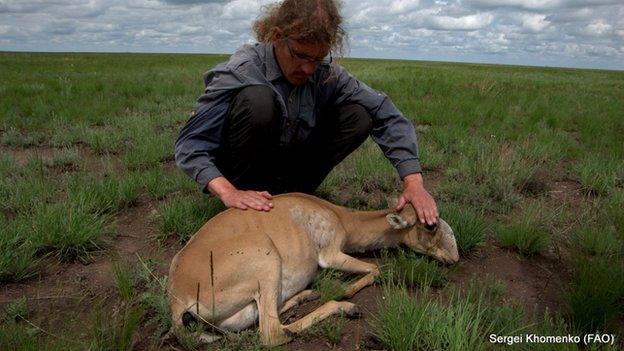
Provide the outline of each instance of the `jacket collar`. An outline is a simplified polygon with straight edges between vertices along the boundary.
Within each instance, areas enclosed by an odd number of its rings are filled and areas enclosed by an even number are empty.
[[[265,54],[266,72],[266,76],[269,81],[274,81],[282,77],[283,75],[275,56],[273,43],[271,41],[265,45]]]

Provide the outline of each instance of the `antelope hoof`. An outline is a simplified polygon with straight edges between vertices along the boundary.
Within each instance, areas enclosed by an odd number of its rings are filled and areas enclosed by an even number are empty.
[[[272,335],[267,338],[263,338],[261,337],[263,345],[269,347],[273,347],[285,344],[290,342],[292,339],[287,330],[284,329],[282,333],[277,333],[276,335]]]
[[[348,308],[343,310],[343,313],[345,317],[352,319],[357,319],[362,317],[362,312],[360,308],[356,305],[354,304]]]

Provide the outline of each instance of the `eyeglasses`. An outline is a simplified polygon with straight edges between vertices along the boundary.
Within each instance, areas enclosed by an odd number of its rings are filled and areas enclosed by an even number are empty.
[[[300,53],[294,50],[293,49],[290,44],[288,38],[284,38],[284,40],[288,49],[289,53],[291,57],[292,58],[296,60],[317,65],[322,62],[325,61],[326,57],[319,58],[315,58],[302,53]],[[326,62],[331,63],[333,59],[330,53],[328,61]]]

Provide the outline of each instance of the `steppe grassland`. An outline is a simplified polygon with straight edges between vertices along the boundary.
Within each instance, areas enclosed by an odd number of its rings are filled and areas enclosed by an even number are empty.
[[[562,265],[562,312],[529,322],[533,312],[510,306],[527,318],[519,320],[513,311],[491,308],[501,300],[498,293],[461,292],[445,280],[448,269],[403,252],[381,257],[385,273],[379,281],[391,298],[380,302],[380,310],[370,329],[386,347],[393,348],[398,340],[409,340],[434,347],[451,344],[477,348],[488,344],[485,335],[490,331],[539,330],[543,333],[570,333],[599,330],[618,332],[623,310],[624,174],[624,72],[422,62],[344,59],[342,63],[358,78],[388,95],[417,127],[423,167],[442,214],[456,230],[463,260],[470,260],[471,252],[484,245],[501,245],[530,259],[540,255],[555,255]],[[193,55],[57,54],[28,54],[6,53],[0,54],[0,146],[3,152],[0,161],[0,279],[4,282],[39,280],[44,265],[52,261],[70,262],[88,260],[114,251],[115,219],[143,198],[157,203],[155,247],[169,240],[185,241],[208,218],[223,208],[217,201],[199,193],[192,181],[175,169],[172,160],[173,142],[202,88],[201,74],[227,56]],[[25,320],[37,322],[40,316],[22,300],[6,303],[7,317],[0,330],[0,350],[15,344],[24,349],[47,345],[47,349],[128,348],[133,336],[149,326],[155,346],[169,323],[161,284],[167,278],[154,274],[154,267],[168,262],[135,262],[133,267],[121,264],[115,269],[116,293],[101,304],[117,304],[119,312],[112,317],[104,306],[84,323],[88,335],[55,338],[34,329]],[[401,183],[377,147],[370,140],[335,170],[318,191],[322,196],[338,203],[365,209],[386,207],[385,195],[397,195]],[[419,330],[394,328],[428,311],[448,311]],[[324,274],[316,285],[340,290],[337,274]],[[410,316],[391,312],[397,308],[416,311]],[[450,301],[460,301],[453,310],[443,308]],[[499,292],[501,283],[495,281],[487,283]],[[573,196],[559,197],[571,186]],[[456,331],[464,327],[471,332],[461,335]],[[438,335],[427,330],[448,330]]]

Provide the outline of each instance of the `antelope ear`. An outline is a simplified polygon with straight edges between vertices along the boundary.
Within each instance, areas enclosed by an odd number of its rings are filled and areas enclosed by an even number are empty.
[[[399,215],[395,213],[390,213],[386,215],[387,219],[392,228],[397,229],[404,229],[410,226],[408,223],[404,218]]]

